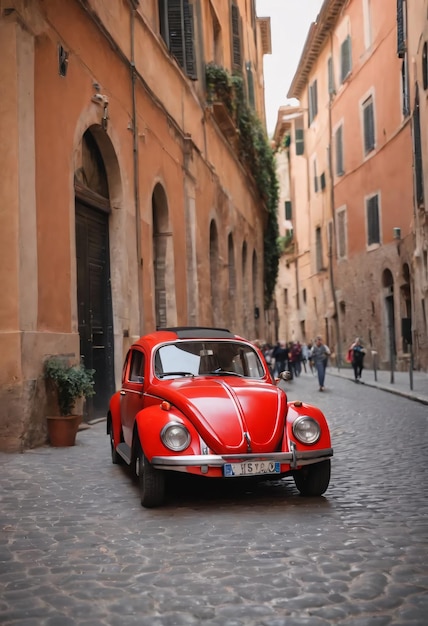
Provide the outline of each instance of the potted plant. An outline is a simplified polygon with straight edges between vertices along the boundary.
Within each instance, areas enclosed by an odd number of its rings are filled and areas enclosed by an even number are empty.
[[[80,411],[76,411],[76,402],[80,399],[84,399],[94,395],[94,370],[87,369],[82,365],[71,365],[64,359],[57,356],[51,356],[44,362],[44,375],[49,387],[53,391],[60,415],[47,416],[49,442],[56,447],[70,446],[74,445],[77,432],[82,419],[83,402],[80,403]]]

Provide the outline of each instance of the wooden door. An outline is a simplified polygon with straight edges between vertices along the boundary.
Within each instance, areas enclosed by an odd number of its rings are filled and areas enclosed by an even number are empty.
[[[78,326],[80,338],[80,353],[85,366],[95,370],[95,396],[88,399],[86,420],[106,416],[109,400],[114,390],[113,329],[109,258],[108,213],[95,209],[76,200],[76,235]]]

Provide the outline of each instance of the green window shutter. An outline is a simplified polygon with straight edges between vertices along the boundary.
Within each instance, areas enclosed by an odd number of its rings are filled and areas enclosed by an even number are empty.
[[[194,29],[193,6],[189,4],[187,0],[184,1],[184,31],[185,53],[185,70],[187,75],[191,78],[195,80],[197,79],[197,74],[195,54],[194,43]]]
[[[246,65],[247,84],[248,92],[248,100],[249,104],[252,109],[255,109],[255,101],[254,82],[252,69],[251,62],[247,62]]]
[[[197,78],[196,62],[194,44],[194,32],[193,7],[188,0],[160,0],[159,7],[160,33],[172,55],[173,55],[182,69],[190,78],[195,79]]]
[[[234,68],[241,70],[242,66],[241,46],[240,25],[241,20],[238,6],[232,3],[231,8],[232,36],[232,63]]]
[[[336,148],[336,175],[341,177],[344,173],[343,152],[343,138],[342,125],[337,129],[335,138]]]
[[[288,220],[292,220],[292,205],[291,201],[285,201],[285,219]]]
[[[295,131],[295,141],[296,155],[303,155],[304,153],[304,131],[305,130],[296,128]]]
[[[399,58],[404,58],[406,50],[406,44],[405,21],[405,13],[404,0],[397,0],[397,54]]]
[[[328,92],[330,95],[335,94],[334,75],[333,60],[331,56],[328,60],[327,68],[328,72]]]
[[[312,84],[309,87],[308,102],[309,100],[309,126],[316,116],[318,111],[317,96],[317,80],[314,80]]]
[[[364,104],[363,114],[364,128],[364,146],[366,154],[373,150],[375,147],[374,114],[373,107],[373,102],[371,98]]]
[[[350,73],[352,68],[351,43],[351,37],[348,35],[346,39],[343,42],[341,46],[341,82],[343,83],[344,81]]]
[[[367,215],[368,237],[368,245],[380,243],[380,230],[379,217],[378,196],[376,195],[370,198],[367,202]]]

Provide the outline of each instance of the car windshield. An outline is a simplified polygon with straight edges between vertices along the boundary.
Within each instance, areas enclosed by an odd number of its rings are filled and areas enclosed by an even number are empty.
[[[221,376],[238,376],[254,378],[262,378],[265,374],[263,366],[256,351],[248,344],[231,341],[180,341],[175,343],[167,344],[160,347],[155,354],[155,375],[160,379],[184,376],[216,375]]]

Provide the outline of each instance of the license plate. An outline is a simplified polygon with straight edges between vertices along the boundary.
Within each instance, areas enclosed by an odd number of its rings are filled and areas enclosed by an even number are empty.
[[[247,462],[227,464],[224,465],[223,470],[224,477],[247,476],[253,476],[267,474],[280,474],[280,463],[271,461],[250,461],[252,462]]]

